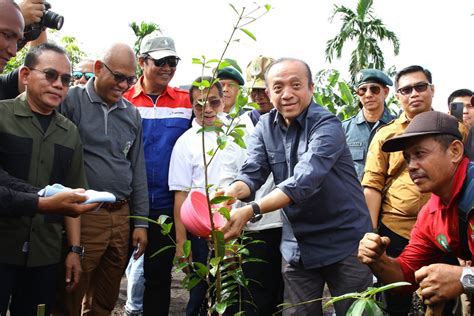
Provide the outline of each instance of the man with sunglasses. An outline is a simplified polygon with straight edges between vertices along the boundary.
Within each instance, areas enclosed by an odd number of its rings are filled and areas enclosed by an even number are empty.
[[[208,89],[200,90],[197,86],[191,85],[189,94],[195,116],[190,129],[180,136],[173,149],[170,162],[168,184],[174,195],[174,228],[176,236],[176,257],[181,258],[184,252],[183,246],[188,237],[191,241],[191,254],[193,262],[199,262],[206,265],[209,250],[206,239],[197,237],[186,231],[180,215],[181,208],[191,188],[204,192],[205,182],[203,159],[203,134],[198,131],[204,127],[214,127],[224,109],[223,96],[223,90],[220,82],[217,82]],[[205,315],[207,310],[206,297],[207,284],[202,281],[191,289],[186,311],[186,316]],[[207,170],[208,184],[218,185],[221,168],[223,152],[218,150],[211,163],[207,155],[209,165]],[[217,133],[213,131],[206,131],[204,137],[205,154],[215,148],[217,143]],[[211,81],[212,77],[199,77],[194,82]],[[226,146],[235,146],[229,142]]]
[[[49,184],[59,183],[69,187],[87,187],[80,136],[75,125],[55,110],[66,96],[71,82],[71,65],[64,49],[53,44],[45,43],[30,50],[25,58],[24,65],[20,70],[20,77],[27,90],[17,98],[0,102],[0,153],[0,168],[8,173],[37,187],[43,187]],[[80,219],[51,214],[47,215],[36,214],[28,216],[2,216],[0,222],[0,281],[0,314],[5,316],[8,305],[12,315],[35,315],[38,304],[46,304],[46,312],[48,316],[55,297],[56,280],[61,258],[63,224],[67,237],[67,243],[70,248],[65,260],[67,290],[77,287],[81,272],[80,253],[81,255]]]
[[[135,74],[136,61],[132,48],[126,44],[118,43],[110,46],[102,58],[94,62],[94,76],[84,85],[74,86],[61,106],[61,111],[76,124],[79,130],[83,144],[87,179],[91,189],[113,193],[118,201],[114,203],[105,203],[96,211],[82,217],[81,240],[85,248],[83,260],[83,275],[76,291],[65,296],[66,315],[76,315],[89,313],[95,315],[109,315],[115,306],[120,287],[120,282],[128,260],[129,244],[129,236],[133,237],[131,243],[135,247],[134,258],[137,259],[142,255],[147,244],[147,221],[134,219],[134,227],[130,235],[129,215],[148,216],[148,200],[145,164],[143,150],[143,134],[140,114],[132,104],[123,98],[123,94],[137,81]]]
[[[169,215],[171,223],[173,220],[174,195],[168,188],[168,170],[172,149],[177,139],[190,127],[192,110],[188,92],[169,85],[176,71],[179,60],[173,39],[155,34],[150,34],[143,39],[140,50],[138,61],[143,74],[135,85],[123,96],[136,106],[142,117],[145,156],[147,172],[149,201],[150,209],[149,214],[150,218],[156,220],[161,215]],[[148,245],[144,257],[136,261],[132,257],[127,268],[128,281],[126,311],[130,313],[143,311],[145,315],[168,315],[169,311],[171,280],[171,271],[173,264],[174,250],[170,249],[156,257],[150,258],[153,253],[166,246],[173,245],[168,236],[162,236],[159,225],[150,225],[148,232]]]
[[[414,65],[406,68],[398,72],[395,78],[396,96],[402,107],[403,111],[400,117],[379,129],[375,135],[370,145],[362,181],[366,200],[371,216],[373,228],[377,230],[380,235],[389,237],[391,241],[387,248],[387,254],[393,258],[397,257],[408,243],[411,231],[421,207],[428,201],[430,193],[420,193],[410,177],[403,156],[401,152],[382,152],[382,145],[386,140],[404,132],[411,120],[418,114],[432,110],[432,101],[434,93],[434,88],[430,71],[420,66]],[[386,292],[386,310],[392,315],[407,315],[411,306],[411,295],[390,294]]]
[[[358,178],[361,180],[363,173],[369,145],[377,129],[391,121],[395,117],[386,105],[385,100],[389,92],[389,86],[392,86],[392,80],[383,72],[377,69],[364,69],[357,75],[356,92],[359,98],[359,106],[361,109],[356,115],[342,122],[342,126],[346,136],[347,143],[351,152]]]
[[[94,75],[93,69],[94,65],[94,60],[89,59],[85,59],[81,61],[80,61],[75,69],[72,74],[74,79],[73,84],[74,85],[85,85],[89,79],[93,77]]]
[[[84,202],[86,198],[73,192],[64,192],[51,197],[39,197],[37,194],[39,188],[32,186],[26,182],[11,176],[3,170],[0,170],[0,214],[11,216],[33,216],[36,212],[44,214],[51,213],[58,213],[71,216],[77,216],[96,207],[96,205],[85,205],[77,204]],[[0,61],[0,72],[2,72],[7,61],[16,54],[16,44],[19,38],[21,38],[24,24],[20,7],[11,0],[0,0]],[[19,69],[6,75],[2,75],[0,81],[0,100],[15,97],[19,94],[18,87],[19,75]]]

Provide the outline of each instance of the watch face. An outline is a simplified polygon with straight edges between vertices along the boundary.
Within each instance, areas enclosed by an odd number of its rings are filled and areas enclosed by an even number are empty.
[[[474,275],[468,274],[463,277],[462,282],[465,287],[469,287],[474,289]]]

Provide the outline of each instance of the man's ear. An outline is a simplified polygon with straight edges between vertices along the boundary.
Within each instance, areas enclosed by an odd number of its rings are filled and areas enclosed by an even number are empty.
[[[27,86],[28,84],[29,75],[31,74],[31,70],[27,67],[22,65],[19,71],[19,84],[23,85],[23,87]]]
[[[448,149],[452,159],[453,163],[458,163],[462,160],[464,153],[464,146],[462,142],[461,141],[456,139],[450,145]]]

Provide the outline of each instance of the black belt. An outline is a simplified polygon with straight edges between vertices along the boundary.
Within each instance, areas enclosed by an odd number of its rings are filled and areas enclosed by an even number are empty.
[[[124,199],[122,200],[117,200],[116,202],[112,203],[106,202],[102,204],[101,208],[107,209],[109,211],[115,211],[121,209],[124,205],[128,203],[129,201],[128,199]]]

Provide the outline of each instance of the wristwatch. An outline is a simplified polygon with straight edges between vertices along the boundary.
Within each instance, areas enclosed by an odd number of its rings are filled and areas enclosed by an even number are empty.
[[[464,267],[463,270],[460,280],[463,287],[465,293],[468,294],[474,294],[474,273],[471,269],[471,267]]]
[[[83,246],[79,246],[73,245],[68,248],[68,252],[72,252],[78,254],[82,260],[84,253],[84,248]]]
[[[252,208],[253,212],[253,216],[251,217],[249,221],[252,223],[254,223],[260,220],[263,216],[261,213],[261,212],[260,208],[256,202],[251,202],[250,204]]]

